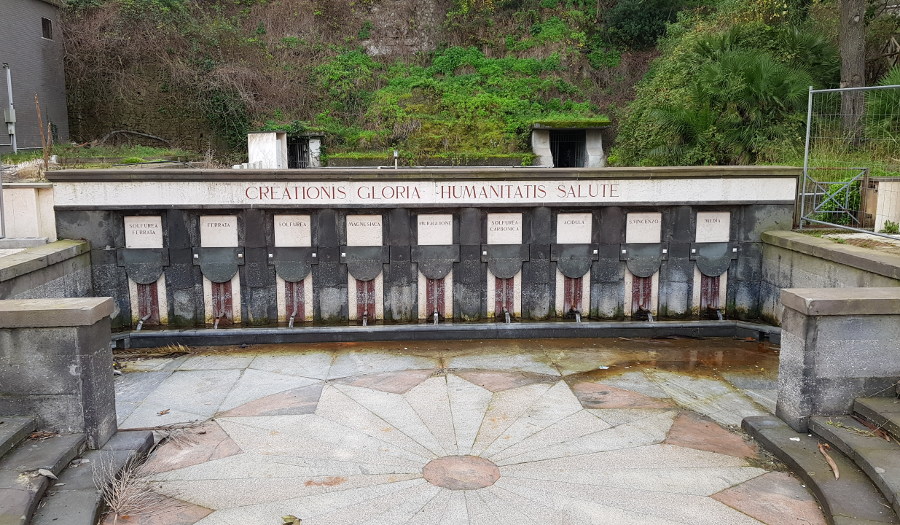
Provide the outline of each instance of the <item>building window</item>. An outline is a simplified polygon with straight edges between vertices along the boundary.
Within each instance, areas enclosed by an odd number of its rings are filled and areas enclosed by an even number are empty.
[[[53,32],[52,21],[47,18],[41,18],[42,26],[42,34],[43,38],[51,40],[53,39]]]

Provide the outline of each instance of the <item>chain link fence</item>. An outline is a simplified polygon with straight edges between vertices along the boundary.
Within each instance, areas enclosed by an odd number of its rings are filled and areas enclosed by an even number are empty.
[[[803,176],[798,189],[799,227],[822,226],[885,235],[896,234],[900,217],[900,86],[879,86],[875,87],[819,90],[810,89],[807,119],[807,129]]]

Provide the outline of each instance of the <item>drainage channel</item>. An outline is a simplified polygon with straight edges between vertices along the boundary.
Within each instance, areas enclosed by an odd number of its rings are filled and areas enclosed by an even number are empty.
[[[407,325],[333,326],[289,328],[283,327],[238,327],[213,329],[209,328],[120,332],[113,335],[112,341],[114,348],[150,348],[173,344],[214,346],[243,344],[393,341],[556,338],[601,338],[719,337],[754,338],[761,341],[780,342],[780,328],[768,325],[739,321],[654,321],[562,323],[558,322],[514,323],[458,323]]]

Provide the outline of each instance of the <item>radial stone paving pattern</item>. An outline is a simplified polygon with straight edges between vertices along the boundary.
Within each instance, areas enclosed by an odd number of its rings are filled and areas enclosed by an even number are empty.
[[[323,524],[628,524],[683,523],[688,524],[825,523],[812,498],[794,478],[762,468],[755,449],[728,425],[746,415],[766,412],[744,392],[719,376],[717,369],[740,375],[758,370],[751,353],[772,370],[772,354],[749,352],[736,342],[707,342],[714,356],[727,346],[745,359],[732,366],[726,358],[682,366],[678,344],[657,344],[649,351],[638,342],[622,348],[594,349],[595,343],[540,342],[527,352],[494,343],[408,348],[373,345],[368,354],[356,347],[347,351],[336,345],[317,352],[268,354],[262,346],[251,360],[206,358],[186,367],[171,366],[166,381],[152,381],[143,401],[135,401],[134,380],[126,381],[134,426],[172,423],[166,410],[171,402],[188,421],[212,419],[184,430],[157,450],[142,472],[165,509],[130,517],[129,524],[276,525],[286,516],[297,516],[304,525]],[[678,365],[650,363],[663,352]],[[206,373],[221,373],[221,382],[211,382]],[[198,376],[198,362],[211,367]],[[189,399],[197,399],[203,407],[190,407]],[[757,373],[762,382],[772,374]]]

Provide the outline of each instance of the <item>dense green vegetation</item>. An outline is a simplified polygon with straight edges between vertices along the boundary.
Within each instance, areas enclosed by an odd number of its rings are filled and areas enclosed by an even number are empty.
[[[77,140],[88,141],[112,129],[131,127],[179,141],[170,122],[201,122],[209,144],[229,161],[243,157],[247,131],[282,128],[294,133],[314,130],[325,134],[325,155],[348,159],[379,158],[397,148],[410,163],[425,158],[466,159],[529,153],[528,133],[535,122],[605,122],[607,117],[618,127],[618,138],[609,160],[616,165],[796,163],[801,157],[807,87],[836,87],[838,79],[837,0],[434,0],[385,3],[379,0],[70,0],[66,14],[67,70],[72,132]],[[879,15],[874,9],[869,24],[873,49],[900,28],[900,17]],[[873,79],[884,76],[882,59],[869,62]],[[893,133],[896,120],[880,123]]]

